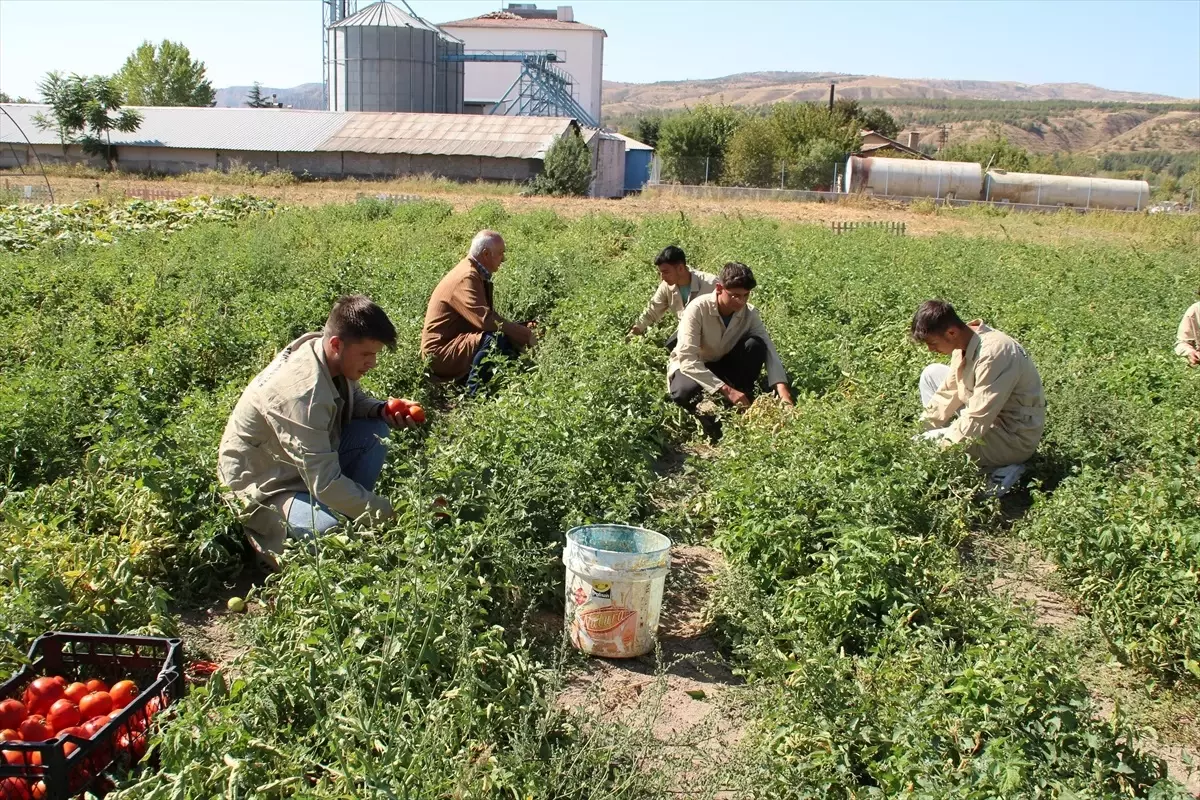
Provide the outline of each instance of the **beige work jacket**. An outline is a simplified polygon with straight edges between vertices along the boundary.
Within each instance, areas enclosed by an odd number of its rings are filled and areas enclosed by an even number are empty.
[[[686,303],[677,286],[664,281],[660,283],[642,314],[635,323],[635,327],[646,330],[659,322],[668,309],[679,317],[687,305],[701,296],[712,293],[716,282],[716,276],[689,268],[691,276],[689,295]]]
[[[983,468],[1021,463],[1033,456],[1045,427],[1045,402],[1040,376],[1032,360],[1022,346],[1005,334],[976,319],[968,325],[975,333],[965,348],[954,352],[946,379],[926,407],[922,416],[926,429],[950,427],[944,441],[951,444],[972,439],[967,449]]]
[[[1178,354],[1185,357],[1194,352],[1200,351],[1200,302],[1196,302],[1186,311],[1179,325],[1175,350]]]
[[[668,379],[677,371],[681,371],[709,393],[717,391],[725,384],[704,365],[709,362],[716,362],[729,353],[741,338],[748,334],[757,335],[767,346],[766,364],[768,385],[773,386],[787,381],[786,372],[756,308],[748,304],[734,315],[726,328],[719,312],[715,293],[709,293],[688,304],[680,318],[677,344],[670,358],[667,375]]]
[[[338,513],[353,519],[367,513],[380,520],[393,514],[390,501],[367,490],[341,472],[338,452],[343,426],[354,418],[381,418],[384,403],[361,392],[357,381],[345,381],[345,397],[339,390],[325,360],[321,332],[305,334],[287,346],[251,382],[240,397],[228,421],[219,447],[218,476],[241,508],[243,523],[262,550],[281,552],[286,533],[284,506],[296,492],[306,492]]]

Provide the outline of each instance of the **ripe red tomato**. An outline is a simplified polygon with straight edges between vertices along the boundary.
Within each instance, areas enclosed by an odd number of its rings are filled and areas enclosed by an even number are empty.
[[[0,742],[17,741],[21,740],[19,732],[14,728],[5,728],[0,730]]]
[[[68,685],[64,692],[64,696],[76,704],[78,704],[83,697],[87,695],[89,691],[84,683],[80,682],[76,682]]]
[[[83,698],[79,706],[79,711],[82,718],[87,719],[100,715],[110,713],[113,709],[113,701],[111,695],[106,691],[94,691]]]
[[[82,726],[88,733],[89,738],[94,738],[111,720],[110,716],[106,715],[99,715],[85,722]]]
[[[426,420],[426,416],[424,410],[420,405],[414,404],[409,407],[408,412],[410,417],[418,424],[424,424]]]
[[[53,738],[53,732],[50,728],[45,718],[39,714],[34,714],[26,718],[20,725],[18,729],[23,740],[29,742],[35,742],[44,741]]]
[[[29,751],[8,750],[4,750],[3,755],[4,761],[11,766],[23,766]]]
[[[16,729],[28,714],[25,706],[21,701],[13,699],[6,699],[0,702],[0,729]]]
[[[65,697],[56,701],[51,707],[46,717],[47,723],[53,731],[58,732],[76,725],[81,721],[81,709],[70,700]]]
[[[0,797],[4,800],[30,800],[33,796],[28,782],[21,778],[13,777],[0,781]],[[44,797],[44,788],[41,796]]]
[[[399,415],[403,416],[408,414],[409,405],[405,400],[398,398],[389,398],[386,404],[386,411],[388,415],[393,416]]]
[[[90,738],[90,734],[84,727],[78,726],[72,726],[59,731],[59,736],[70,735],[85,739]],[[69,741],[63,742],[63,749],[64,755],[69,755],[77,749],[78,745]]]
[[[97,679],[93,679],[86,682],[86,687],[89,692],[107,692],[109,687],[107,685],[104,681]]]
[[[115,683],[110,691],[114,710],[121,709],[128,705],[132,700],[136,698],[138,691],[136,684],[129,680],[123,680]]]
[[[42,677],[34,680],[26,689],[24,703],[28,714],[45,714],[53,703],[64,696],[65,684],[59,684],[56,679],[48,677]]]

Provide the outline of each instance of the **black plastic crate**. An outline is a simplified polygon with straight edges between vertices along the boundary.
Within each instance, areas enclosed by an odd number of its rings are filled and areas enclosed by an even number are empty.
[[[30,662],[0,687],[0,699],[22,699],[25,689],[36,677],[60,675],[68,680],[100,678],[110,685],[126,677],[136,684],[140,694],[124,708],[112,714],[111,720],[91,739],[67,735],[43,742],[15,742],[3,744],[2,750],[19,753],[15,764],[0,758],[0,800],[66,800],[88,788],[110,766],[128,767],[144,756],[150,717],[183,695],[185,689],[182,642],[178,639],[120,635],[50,632],[33,641],[29,653]]]

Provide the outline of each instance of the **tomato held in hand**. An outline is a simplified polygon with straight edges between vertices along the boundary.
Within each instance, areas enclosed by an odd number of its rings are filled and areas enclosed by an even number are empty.
[[[408,412],[411,419],[418,424],[424,424],[426,420],[426,416],[423,408],[419,405],[414,404],[409,407]]]
[[[409,411],[409,405],[405,400],[398,398],[389,398],[386,404],[386,411],[389,416],[398,416],[403,417],[408,415]]]

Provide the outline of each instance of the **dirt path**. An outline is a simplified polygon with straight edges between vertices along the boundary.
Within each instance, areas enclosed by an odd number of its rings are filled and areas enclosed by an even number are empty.
[[[246,598],[254,588],[262,585],[265,575],[257,571],[249,570],[244,572],[234,581],[225,585],[222,591],[211,596],[204,608],[181,608],[176,610],[180,617],[179,634],[183,641],[185,661],[202,660],[212,661],[223,667],[236,671],[235,661],[247,649],[237,636],[236,625],[242,615],[227,610],[227,601],[233,597]],[[255,614],[261,607],[252,601],[247,606],[246,614]]]
[[[1141,737],[1138,742],[1145,750],[1166,762],[1169,776],[1184,786],[1193,795],[1200,798],[1200,721],[1191,706],[1200,707],[1200,701],[1190,698],[1177,705],[1170,697],[1158,697],[1154,689],[1148,689],[1146,679],[1132,668],[1120,664],[1093,649],[1081,657],[1088,665],[1081,676],[1088,686],[1101,718],[1108,718],[1118,704],[1135,723],[1155,727],[1158,735]],[[1031,608],[1036,624],[1054,629],[1061,636],[1079,638],[1090,621],[1071,600],[1055,589],[1057,567],[1023,544],[1011,542],[990,542],[983,548],[999,569],[989,588],[996,594],[1010,597],[1014,603]]]
[[[708,633],[706,610],[725,561],[717,551],[697,544],[672,547],[672,568],[667,580],[659,632],[659,653],[628,660],[589,659],[584,669],[572,675],[557,699],[558,707],[582,710],[606,722],[620,722],[651,737],[656,747],[647,748],[649,763],[642,766],[670,775],[670,792],[688,797],[724,796],[722,770],[730,764],[749,723],[747,705],[741,679],[735,674]]]

